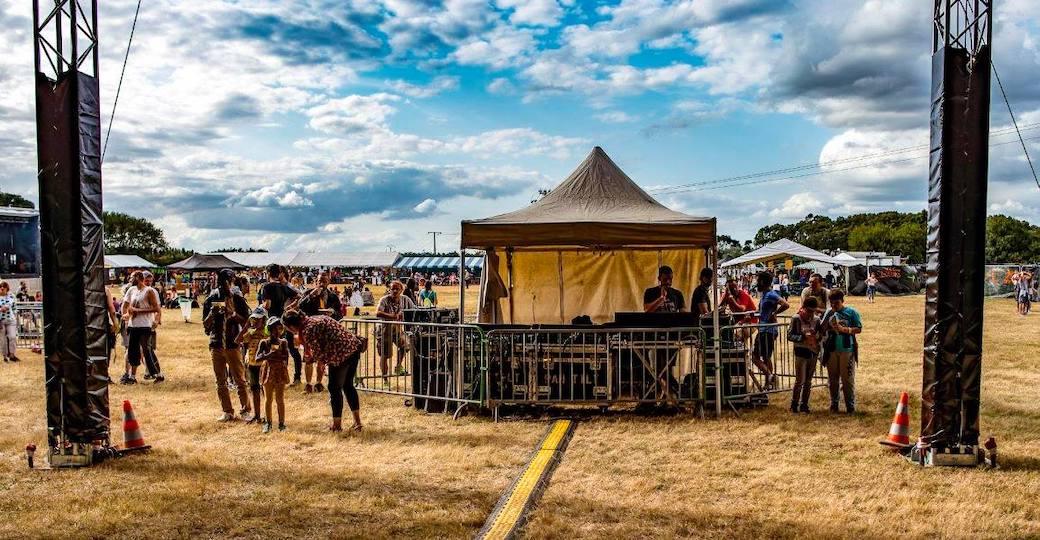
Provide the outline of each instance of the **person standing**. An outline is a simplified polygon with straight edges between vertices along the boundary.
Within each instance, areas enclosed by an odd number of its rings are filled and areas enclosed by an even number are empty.
[[[412,277],[407,279],[406,287],[403,293],[405,297],[409,298],[413,304],[418,305],[418,286],[415,277]]]
[[[827,368],[830,397],[830,412],[835,413],[839,412],[839,385],[845,404],[846,412],[850,414],[855,412],[855,374],[858,361],[858,346],[857,335],[862,332],[862,320],[858,311],[844,303],[844,292],[836,289],[829,292],[828,296],[830,307],[824,317],[824,324],[828,332],[824,348],[824,356]]]
[[[287,341],[284,337],[284,325],[278,317],[269,317],[266,323],[267,332],[270,337],[260,343],[258,350],[258,358],[262,363],[260,374],[260,380],[266,396],[265,406],[266,420],[262,429],[265,434],[270,432],[273,419],[272,414],[272,402],[277,403],[278,421],[278,431],[286,431],[285,414],[284,391],[286,386],[289,382],[288,365]]]
[[[766,270],[758,274],[757,281],[757,288],[761,295],[759,306],[759,328],[755,338],[752,356],[753,364],[764,373],[766,382],[765,389],[773,389],[776,385],[776,378],[772,361],[778,330],[776,325],[777,315],[789,308],[788,302],[783,299],[779,293],[772,288],[773,278],[772,274]]]
[[[714,273],[711,268],[705,267],[700,271],[699,278],[699,284],[694,290],[691,300],[691,310],[699,316],[704,316],[711,312],[711,294],[710,290]]]
[[[2,343],[2,353],[4,362],[19,362],[17,355],[17,339],[18,333],[16,307],[17,298],[11,292],[9,283],[0,280],[0,343]]]
[[[433,285],[432,281],[426,281],[423,289],[419,294],[419,305],[424,308],[435,308],[438,304],[437,292],[433,290]]]
[[[790,408],[792,413],[809,413],[809,401],[812,384],[812,378],[816,370],[817,358],[820,352],[820,342],[821,320],[816,311],[817,301],[815,297],[809,297],[792,320],[788,334],[788,340],[792,342],[795,361],[795,380]]]
[[[282,319],[285,326],[289,331],[299,335],[301,341],[316,361],[328,367],[330,404],[332,415],[332,423],[329,429],[334,432],[342,431],[342,417],[343,401],[345,396],[353,417],[352,431],[362,431],[359,398],[354,382],[361,354],[367,347],[363,340],[330,317],[322,315],[308,317],[299,311],[289,310]]]
[[[287,303],[291,303],[299,297],[299,293],[293,288],[288,285],[288,272],[284,267],[273,263],[267,266],[268,281],[260,288],[260,298],[263,306],[270,317],[282,317]],[[288,353],[292,356],[294,364],[294,374],[291,385],[295,386],[301,384],[302,370],[302,357],[292,333],[286,333],[285,337],[287,344]]]
[[[390,292],[379,300],[376,317],[389,323],[380,325],[377,336],[377,347],[381,362],[381,374],[385,385],[389,386],[388,372],[389,360],[393,353],[394,344],[397,346],[397,358],[394,373],[399,375],[403,373],[403,359],[410,346],[407,336],[402,325],[396,323],[404,320],[404,309],[415,309],[415,304],[408,297],[403,295],[404,287],[400,281],[393,281],[390,285]]]
[[[127,327],[128,343],[126,372],[120,382],[124,384],[136,384],[136,371],[144,357],[147,363],[146,370],[154,377],[158,367],[152,365],[145,350],[152,332],[157,313],[160,309],[156,291],[145,284],[144,272],[136,271],[130,275],[130,286],[127,290],[123,303],[123,321]]]
[[[828,289],[833,288],[835,284],[835,278],[832,271],[828,270],[826,277],[824,279],[825,284]]]
[[[824,287],[824,278],[818,273],[813,273],[810,278],[809,287],[803,289],[801,293],[801,299],[803,306],[806,299],[811,296],[817,298],[817,313],[822,316],[829,302],[828,297],[828,289]]]
[[[328,272],[320,271],[316,278],[316,285],[302,296],[299,302],[299,310],[309,316],[325,315],[338,321],[343,317],[339,296],[330,287],[330,277]],[[314,391],[320,392],[324,389],[322,382],[325,372],[325,366],[317,362],[315,383],[311,385],[315,362],[313,355],[305,353],[304,362],[305,392],[310,393]]]
[[[152,273],[148,271],[142,271],[145,285],[155,293],[155,298],[157,301],[157,310],[147,339],[144,343],[144,359],[146,370],[145,380],[152,380],[157,384],[165,381],[165,377],[162,372],[156,352],[157,344],[157,328],[162,322],[162,309],[161,294],[152,285],[154,281],[154,277]]]
[[[866,289],[866,294],[868,303],[873,304],[875,299],[876,292],[879,279],[878,281],[875,273],[871,272],[865,281]]]
[[[682,312],[685,308],[685,300],[682,292],[672,287],[673,279],[673,269],[666,265],[659,268],[658,279],[658,286],[649,288],[644,291],[644,310],[646,313],[657,312]]]
[[[216,286],[205,300],[203,307],[203,321],[205,332],[210,338],[210,347],[212,365],[216,382],[216,389],[223,413],[217,421],[226,422],[236,420],[227,383],[229,373],[235,383],[241,407],[240,416],[246,416],[251,412],[240,347],[235,341],[249,315],[249,310],[246,300],[239,294],[232,293],[232,287],[235,274],[231,269],[223,269],[217,275]]]

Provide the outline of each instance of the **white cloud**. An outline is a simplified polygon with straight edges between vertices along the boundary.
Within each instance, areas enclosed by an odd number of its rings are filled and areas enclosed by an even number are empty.
[[[391,103],[399,101],[400,97],[390,94],[378,93],[370,96],[352,95],[341,98],[329,99],[322,103],[308,109],[305,114],[310,118],[309,126],[319,131],[337,134],[347,134],[371,130],[385,125],[387,118],[397,111]]]
[[[576,149],[589,145],[587,139],[547,135],[529,128],[511,128],[490,131],[474,136],[457,138],[451,141],[451,148],[457,151],[478,156],[507,155],[543,155],[561,159],[565,159],[571,156]]]
[[[524,24],[540,26],[555,26],[563,15],[563,10],[556,0],[496,0],[496,4],[500,9],[513,9],[509,19],[511,23],[520,25]]]
[[[779,206],[769,211],[768,214],[771,218],[796,220],[804,217],[808,214],[817,212],[824,207],[823,203],[811,192],[803,192],[792,195]]]
[[[607,111],[605,112],[596,114],[595,117],[599,120],[606,123],[629,123],[637,121],[640,117],[629,114],[623,111]]]
[[[459,77],[455,76],[437,76],[428,85],[419,85],[401,80],[392,81],[388,84],[395,92],[415,98],[425,98],[432,97],[441,93],[455,90],[459,88]]]

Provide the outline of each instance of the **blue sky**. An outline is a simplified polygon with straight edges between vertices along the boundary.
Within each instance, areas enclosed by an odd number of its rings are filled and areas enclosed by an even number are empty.
[[[902,151],[927,143],[930,3],[917,0],[731,0],[582,2],[575,0],[254,0],[144,0],[104,168],[105,208],[150,218],[162,226],[174,244],[201,250],[235,245],[280,250],[423,250],[432,247],[427,231],[445,231],[438,247],[455,245],[460,220],[489,216],[526,205],[539,189],[558,184],[595,144],[603,147],[630,176],[672,209],[719,217],[720,232],[746,240],[762,225],[820,213],[923,209],[927,166],[924,150]],[[0,188],[36,199],[30,3],[0,0],[1,44],[8,53],[0,61]],[[1028,137],[1040,134],[1040,18],[1031,0],[1006,0],[997,6],[995,60]],[[990,210],[1038,222],[1040,198],[1017,145],[1007,132],[1009,118],[994,94]],[[108,119],[136,0],[106,0],[101,6],[103,118]],[[703,182],[807,165],[817,168],[711,184]],[[889,157],[846,161],[887,151]],[[815,170],[826,174],[783,180]],[[1031,150],[1040,158],[1038,140],[1029,140]]]

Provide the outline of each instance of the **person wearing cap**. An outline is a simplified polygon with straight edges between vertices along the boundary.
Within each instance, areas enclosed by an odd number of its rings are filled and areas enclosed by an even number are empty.
[[[261,377],[261,361],[258,357],[258,348],[261,342],[267,338],[266,331],[267,311],[262,307],[256,307],[250,315],[246,327],[245,325],[235,342],[245,347],[245,364],[252,402],[253,416],[247,419],[247,423],[256,423],[261,421],[260,414]]]
[[[262,430],[265,434],[270,432],[272,423],[272,403],[277,403],[278,423],[279,432],[286,430],[285,415],[284,390],[289,383],[288,361],[289,355],[287,338],[285,340],[284,325],[279,317],[269,317],[266,321],[266,329],[269,336],[260,342],[257,353],[257,359],[261,362],[260,381],[263,386],[266,398],[265,403],[265,419]]]
[[[227,383],[229,372],[236,386],[241,407],[240,415],[245,416],[251,412],[240,349],[235,340],[241,332],[242,324],[249,318],[250,310],[243,296],[232,291],[232,283],[236,274],[228,268],[217,273],[216,286],[210,293],[203,304],[203,324],[205,332],[210,338],[209,345],[217,392],[223,413],[218,421],[227,422],[235,419],[234,411]]]
[[[661,312],[665,313],[670,312],[677,312],[684,311],[685,307],[685,300],[682,292],[672,287],[673,279],[673,269],[666,265],[659,268],[658,279],[658,285],[647,289],[644,293],[644,311],[648,313]]]

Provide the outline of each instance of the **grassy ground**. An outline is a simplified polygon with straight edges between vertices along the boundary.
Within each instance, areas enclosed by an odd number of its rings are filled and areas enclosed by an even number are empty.
[[[620,414],[583,421],[526,531],[530,537],[758,537],[879,537],[883,536],[1040,537],[1040,405],[1035,401],[1040,379],[1035,353],[1040,350],[1040,315],[1018,318],[1007,299],[987,302],[982,432],[998,437],[1004,470],[919,470],[882,451],[875,442],[887,432],[899,390],[911,390],[912,432],[918,431],[923,297],[881,298],[874,306],[853,298],[867,325],[858,382],[862,414],[853,417],[828,415],[822,391],[814,393],[812,416],[790,416],[780,399],[765,409],[703,422],[688,416],[652,418]],[[22,448],[27,441],[45,442],[42,368],[38,356],[24,354],[22,364],[0,364],[0,425],[7,427],[0,436],[0,537],[403,537],[472,537],[503,490],[509,485],[546,428],[543,421],[490,422],[487,418],[425,415],[404,407],[398,398],[361,395],[366,431],[359,435],[326,433],[327,397],[292,391],[287,398],[289,432],[264,435],[255,426],[217,424],[219,412],[200,323],[184,324],[171,309],[160,332],[159,353],[170,380],[161,385],[112,386],[113,415],[123,399],[131,399],[153,452],[86,470],[35,473],[25,468]],[[453,303],[446,289],[441,303]]]

